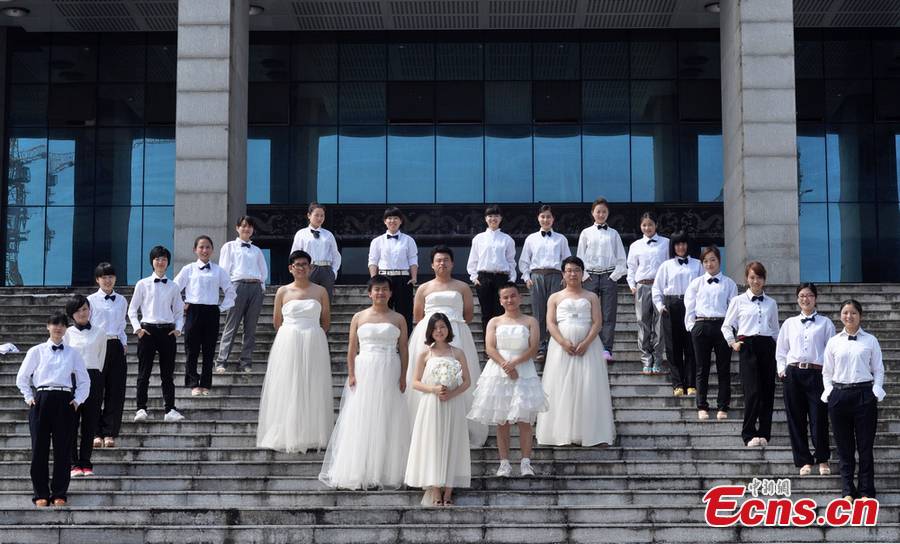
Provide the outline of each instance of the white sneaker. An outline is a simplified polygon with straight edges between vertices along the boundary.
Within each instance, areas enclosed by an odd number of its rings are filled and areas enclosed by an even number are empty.
[[[509,461],[504,459],[505,460],[501,460],[500,465],[496,473],[496,477],[503,477],[505,478],[510,476],[512,472],[512,469]]]
[[[165,422],[176,422],[181,421],[186,418],[175,409],[171,409],[165,414],[164,419]]]
[[[763,437],[760,437],[758,438],[759,442],[759,446],[761,447],[765,447],[768,445],[768,441],[767,439]]]
[[[522,458],[520,462],[520,472],[521,476],[535,476],[535,473],[529,458]]]
[[[757,447],[761,446],[760,442],[760,438],[756,437],[753,437],[748,441],[747,446],[748,448],[753,447]]]
[[[137,422],[147,420],[149,416],[148,412],[144,409],[140,409],[136,411],[133,421]]]

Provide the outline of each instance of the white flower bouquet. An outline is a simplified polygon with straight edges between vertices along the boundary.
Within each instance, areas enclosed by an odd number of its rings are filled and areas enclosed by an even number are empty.
[[[443,386],[449,389],[454,389],[463,383],[461,364],[454,360],[442,358],[433,365],[431,372],[431,377],[434,384]]]

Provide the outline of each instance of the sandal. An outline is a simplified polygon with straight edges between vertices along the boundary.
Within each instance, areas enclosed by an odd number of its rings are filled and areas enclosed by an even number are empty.
[[[103,447],[107,448],[111,448],[115,447],[115,439],[112,437],[105,437],[103,443]]]

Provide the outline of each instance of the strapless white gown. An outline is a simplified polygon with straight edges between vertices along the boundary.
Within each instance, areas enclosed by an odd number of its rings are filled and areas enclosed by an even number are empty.
[[[357,328],[359,351],[355,359],[356,386],[352,389],[345,385],[339,415],[329,442],[319,479],[328,486],[349,489],[358,489],[390,487],[396,488],[402,485],[406,467],[411,433],[409,417],[405,399],[399,388],[401,365],[397,347],[400,330],[391,323],[364,323]]]
[[[532,360],[527,361],[515,367],[519,377],[515,380],[508,377],[500,366],[489,358],[475,389],[473,405],[468,414],[467,418],[486,424],[497,424],[522,422],[535,423],[538,413],[547,409],[547,399]],[[530,331],[525,325],[499,325],[495,332],[498,351],[505,357],[513,357],[528,350]]]
[[[537,417],[536,439],[539,444],[554,445],[578,444],[588,446],[604,443],[612,445],[616,436],[606,360],[603,355],[603,345],[599,338],[593,340],[584,356],[572,356],[565,352],[556,340],[550,339],[543,374],[543,386],[549,397],[550,409]],[[586,298],[570,299],[560,301],[557,307],[557,321],[561,334],[574,344],[582,341],[591,329],[591,302]]]
[[[282,306],[283,322],[276,335],[270,352],[261,395],[256,444],[258,448],[266,448],[280,451],[305,453],[309,449],[322,449],[327,445],[334,421],[331,364],[326,335],[320,325],[321,306],[315,299],[290,300]]]
[[[457,291],[448,290],[431,293],[425,297],[425,316],[415,327],[409,339],[409,365],[407,371],[407,382],[409,386],[407,397],[411,420],[415,419],[419,402],[423,395],[411,387],[414,375],[416,362],[419,355],[428,348],[425,339],[428,320],[435,313],[444,313],[450,320],[454,337],[451,344],[464,352],[472,386],[462,395],[467,411],[472,407],[474,386],[478,382],[481,372],[478,352],[471,332],[468,325],[463,318],[463,295]],[[488,425],[475,421],[468,421],[470,447],[481,447],[486,441],[488,434]]]

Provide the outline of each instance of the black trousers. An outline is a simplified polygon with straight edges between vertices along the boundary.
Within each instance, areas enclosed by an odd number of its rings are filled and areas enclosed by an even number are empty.
[[[697,374],[691,335],[684,327],[685,306],[682,297],[670,296],[664,296],[666,312],[663,316],[662,325],[666,353],[670,368],[670,377],[673,388],[683,388],[696,387],[696,380]]]
[[[101,411],[101,404],[103,400],[103,382],[101,370],[89,369],[88,373],[90,378],[90,389],[89,396],[76,413],[74,419],[72,442],[72,466],[83,468],[93,468],[91,461],[93,446],[93,440],[97,434],[99,428]],[[78,442],[79,438],[79,427],[80,429],[80,447]]]
[[[821,369],[802,369],[790,365],[786,367],[783,391],[785,409],[794,463],[798,467],[827,462],[830,458],[830,450],[827,405],[820,399],[824,389],[822,379]],[[809,428],[815,452],[815,457],[810,453],[808,437]]]
[[[309,280],[325,288],[329,298],[329,302],[333,302],[333,296],[335,281],[335,275],[332,266],[313,266],[309,276]]]
[[[220,314],[218,305],[210,305],[190,304],[186,314],[184,327],[186,360],[185,365],[185,386],[191,388],[200,387],[208,389],[212,387],[212,375],[215,358],[215,350],[220,324]],[[197,373],[197,363],[202,353],[202,369],[200,374]]]
[[[408,283],[411,279],[409,275],[397,275],[395,276],[388,276],[391,287],[392,295],[388,302],[388,306],[395,311],[403,315],[406,320],[409,334],[412,330],[413,292],[413,286]]]
[[[30,474],[33,486],[33,500],[42,499],[51,500],[57,498],[66,499],[70,481],[71,459],[75,420],[75,410],[70,403],[73,399],[72,393],[64,391],[37,391],[35,398],[35,405],[29,409],[29,423],[32,446],[32,453]],[[52,438],[54,474],[49,482],[49,457]]]
[[[483,327],[483,331],[486,331],[487,324],[492,318],[504,313],[499,301],[499,289],[501,285],[509,281],[509,274],[505,273],[482,272],[478,272],[477,277],[480,285],[476,285],[476,292],[479,302],[481,310],[481,319]]]
[[[741,436],[745,444],[755,437],[761,437],[767,440],[771,439],[771,428],[774,403],[776,369],[775,352],[776,344],[775,339],[769,336],[751,336],[743,338],[743,344],[739,353],[740,373],[744,398],[744,412]]]
[[[828,409],[838,455],[842,484],[842,494],[854,497],[865,496],[871,498],[876,498],[873,450],[877,421],[877,402],[870,386],[850,389],[834,389],[828,397]],[[856,465],[855,454],[859,457],[858,487],[853,481]]]
[[[717,408],[721,411],[728,411],[731,397],[731,375],[730,370],[732,349],[725,341],[721,329],[724,319],[696,321],[691,333],[692,341],[697,370],[697,395],[696,399],[698,409],[709,410],[709,405],[707,399],[711,358],[711,354],[715,352],[718,383]]]
[[[121,426],[126,389],[127,367],[125,353],[122,343],[117,339],[108,339],[104,367],[102,374],[103,388],[103,397],[98,436],[115,438],[119,436]]]
[[[165,412],[175,409],[175,390],[173,381],[176,350],[176,336],[168,333],[175,329],[173,324],[154,325],[141,323],[141,327],[148,332],[138,342],[137,352],[138,358],[138,370],[136,400],[137,408],[146,410],[149,381],[152,371],[155,355],[159,353],[159,362],[162,394],[163,393]]]

